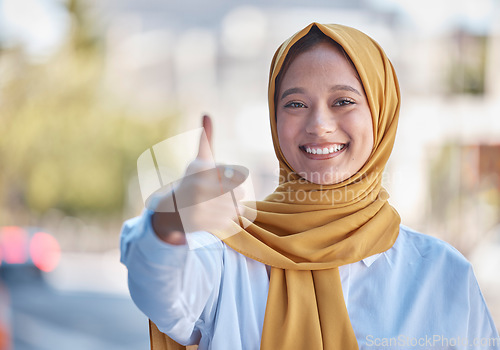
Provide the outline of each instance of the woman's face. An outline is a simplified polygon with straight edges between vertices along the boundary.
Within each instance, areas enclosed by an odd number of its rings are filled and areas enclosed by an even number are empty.
[[[365,93],[354,69],[341,52],[328,43],[320,43],[309,50],[298,55],[291,64],[284,76],[279,89],[276,108],[278,139],[283,154],[293,170],[308,181],[319,184],[335,184],[352,176],[364,165],[371,153],[374,141],[373,136],[372,118]]]

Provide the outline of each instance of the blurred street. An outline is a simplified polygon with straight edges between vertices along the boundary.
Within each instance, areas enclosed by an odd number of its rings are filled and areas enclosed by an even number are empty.
[[[64,284],[58,283],[59,276],[41,275],[27,271],[10,271],[4,279],[4,283],[10,298],[10,325],[13,350],[81,350],[119,350],[136,350],[149,348],[147,318],[139,311],[125,292],[112,292],[99,289],[103,269],[98,270],[85,263],[86,268],[73,269],[73,278],[66,279]],[[77,281],[86,285],[86,290],[79,289]],[[93,283],[85,278],[91,275],[96,276]],[[114,266],[119,267],[117,259]],[[61,265],[70,266],[69,262]],[[55,274],[62,273],[56,269]]]

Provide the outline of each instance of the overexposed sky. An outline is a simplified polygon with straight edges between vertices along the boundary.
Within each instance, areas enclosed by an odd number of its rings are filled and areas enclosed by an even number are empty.
[[[70,19],[64,7],[64,0],[0,0],[0,38],[5,46],[22,45],[30,55],[40,59],[48,56],[60,46],[69,28]],[[380,8],[392,9],[404,14],[420,33],[424,35],[432,35],[456,25],[461,24],[476,32],[486,32],[493,23],[493,16],[500,6],[500,0],[441,0],[437,1],[431,0],[371,0],[372,4]]]
[[[35,58],[41,59],[53,53],[60,45],[63,41],[69,27],[69,17],[61,1],[55,0],[0,0],[0,39],[5,46],[23,46],[27,53]]]
[[[493,23],[494,14],[500,5],[500,1],[496,0],[436,0],[371,0],[373,4],[381,8],[396,9],[405,14],[416,27],[417,30],[428,35],[449,29],[451,27],[460,24],[467,26],[470,30],[482,33],[486,32]]]

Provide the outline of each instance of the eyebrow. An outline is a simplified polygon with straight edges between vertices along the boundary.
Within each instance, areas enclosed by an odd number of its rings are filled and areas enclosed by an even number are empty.
[[[284,91],[281,97],[281,99],[283,99],[288,96],[295,93],[302,93],[305,91],[301,88],[291,88]]]
[[[360,96],[362,96],[360,92],[358,90],[351,86],[347,85],[335,85],[329,90],[332,91],[336,91],[340,90],[349,91],[353,92],[359,95]]]
[[[347,85],[335,85],[330,88],[331,93],[332,92],[337,91],[349,91],[357,94],[360,96],[362,96],[360,92],[358,90],[351,86]],[[304,93],[304,89],[297,87],[293,88],[292,88],[285,90],[281,96],[281,100],[288,96],[295,93]]]

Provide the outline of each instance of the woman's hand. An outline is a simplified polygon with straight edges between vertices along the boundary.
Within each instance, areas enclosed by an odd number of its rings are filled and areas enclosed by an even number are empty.
[[[223,167],[214,168],[214,161],[211,150],[212,140],[212,122],[209,116],[204,116],[202,121],[206,136],[206,140],[202,135],[199,145],[198,154],[194,161],[189,164],[185,175],[180,181],[179,185],[174,189],[174,193],[169,193],[160,200],[158,207],[152,218],[153,228],[158,237],[169,244],[177,245],[186,244],[185,232],[221,230],[228,226],[230,222],[236,219],[239,212],[238,207],[234,201],[242,200],[243,194],[237,187],[244,179],[240,173],[232,172],[230,177],[224,176]],[[163,204],[175,200],[178,211],[174,212],[165,212],[161,210]],[[231,189],[235,197],[231,197]]]

